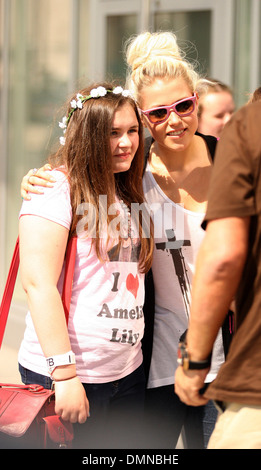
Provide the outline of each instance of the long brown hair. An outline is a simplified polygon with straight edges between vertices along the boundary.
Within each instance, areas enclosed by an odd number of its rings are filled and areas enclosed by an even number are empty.
[[[144,159],[143,136],[143,129],[139,114],[134,100],[130,97],[122,94],[107,93],[107,95],[85,101],[81,109],[72,113],[66,132],[65,144],[59,147],[58,151],[49,159],[51,164],[57,166],[64,165],[70,182],[72,213],[72,222],[70,235],[75,234],[80,217],[77,213],[77,208],[83,203],[90,203],[95,208],[96,218],[95,236],[93,240],[98,258],[102,261],[101,236],[99,222],[99,199],[100,195],[107,195],[107,207],[116,202],[116,197],[123,201],[130,211],[132,202],[142,204],[144,200],[142,181]],[[139,124],[139,145],[129,170],[125,172],[113,173],[110,140],[113,119],[116,110],[128,102],[134,110]],[[140,241],[141,245],[140,250],[139,267],[141,272],[147,272],[151,265],[153,248],[153,228],[150,220],[149,234],[144,235],[142,228],[142,214],[139,213],[138,221]],[[99,83],[78,91],[83,96],[90,96],[90,90],[101,86],[108,90],[113,90],[114,85],[110,83]],[[70,98],[67,108],[67,117],[72,109],[70,102],[76,98],[75,94]]]

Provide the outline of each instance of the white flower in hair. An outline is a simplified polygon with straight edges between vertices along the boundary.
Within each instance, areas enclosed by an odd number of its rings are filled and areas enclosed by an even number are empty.
[[[100,86],[100,87],[93,89],[90,91],[90,97],[93,98],[101,97],[106,95],[107,94],[107,90],[104,87]]]
[[[76,96],[77,100],[82,100],[84,98],[82,94],[78,93],[77,94]]]
[[[63,117],[61,122],[59,122],[59,127],[63,129],[66,129],[67,127],[67,117],[65,116]]]
[[[90,96],[93,98],[95,98],[99,96],[98,93],[97,89],[92,89],[90,92]]]
[[[98,96],[99,96],[101,97],[106,95],[107,93],[107,91],[104,87],[100,86],[97,88]]]
[[[78,99],[77,104],[76,102],[77,108],[82,109],[83,105],[82,100],[80,99]]]
[[[65,145],[65,137],[63,136],[59,138],[60,142],[61,145]]]
[[[77,103],[75,99],[73,99],[70,103],[72,108],[76,109],[75,108],[77,107]]]
[[[114,94],[123,94],[123,90],[124,91],[122,87],[120,86],[118,86],[114,88],[113,91]]]
[[[122,93],[123,96],[126,97],[132,97],[130,98],[134,99],[133,94],[130,90],[123,90]]]

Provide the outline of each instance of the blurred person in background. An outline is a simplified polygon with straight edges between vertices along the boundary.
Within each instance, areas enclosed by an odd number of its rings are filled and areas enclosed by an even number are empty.
[[[198,121],[199,119],[198,131],[203,134],[215,136],[216,138],[220,138],[220,135],[226,123],[228,122],[235,110],[235,105],[232,91],[230,87],[221,82],[209,78],[209,82],[207,86],[206,92],[202,94],[199,100],[198,113]]]
[[[257,101],[261,99],[261,86],[257,88],[251,95],[249,99],[248,103],[251,103]]]

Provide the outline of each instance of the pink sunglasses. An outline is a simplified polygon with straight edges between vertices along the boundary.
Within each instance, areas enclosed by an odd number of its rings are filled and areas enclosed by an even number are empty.
[[[192,97],[186,98],[176,102],[168,106],[157,107],[146,110],[145,111],[140,109],[139,110],[142,114],[146,115],[149,120],[152,124],[165,122],[169,117],[171,111],[174,111],[178,116],[183,117],[190,116],[188,115],[192,114],[195,108],[195,103],[197,96],[195,92]]]

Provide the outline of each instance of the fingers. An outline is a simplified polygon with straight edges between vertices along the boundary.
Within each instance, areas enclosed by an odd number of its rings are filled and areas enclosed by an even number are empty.
[[[201,406],[205,405],[208,401],[209,400],[205,398],[201,395],[200,395],[198,390],[189,390],[189,391],[182,389],[175,384],[175,392],[179,397],[181,401],[190,406]]]
[[[54,177],[49,173],[47,172],[52,169],[50,165],[48,164],[47,164],[42,167],[38,169],[30,170],[30,172],[28,173],[29,177],[27,179],[28,184],[32,187],[35,185],[47,187],[53,187],[54,182],[56,181]],[[39,188],[34,190],[40,192],[41,191]]]
[[[29,192],[37,194],[42,194],[44,190],[35,186],[52,187],[56,180],[48,171],[52,169],[51,165],[46,164],[39,169],[32,169],[23,177],[21,185],[21,195],[23,199],[27,200],[31,199]]]
[[[201,406],[205,405],[208,401],[199,391],[204,387],[204,380],[206,373],[202,371],[186,371],[185,373],[182,367],[178,367],[176,371],[175,378],[175,392],[179,397],[181,401],[190,406]]]
[[[27,174],[23,177],[21,185],[21,194],[22,198],[26,200],[30,200],[32,198],[28,195],[28,191],[30,191],[31,187],[31,186],[29,182],[30,178],[34,173],[36,171],[31,169]],[[34,189],[32,186],[32,193]]]
[[[82,409],[73,410],[57,409],[56,413],[65,421],[68,421],[72,423],[77,423],[77,422],[81,424],[85,423],[88,417],[90,416],[89,411],[89,404],[88,399],[86,405],[81,408]]]
[[[90,415],[89,412],[89,402],[86,395],[84,388],[77,377],[70,380],[62,381],[55,383],[55,394],[56,398],[55,411],[63,420],[73,423],[79,422],[81,425],[85,422]]]

